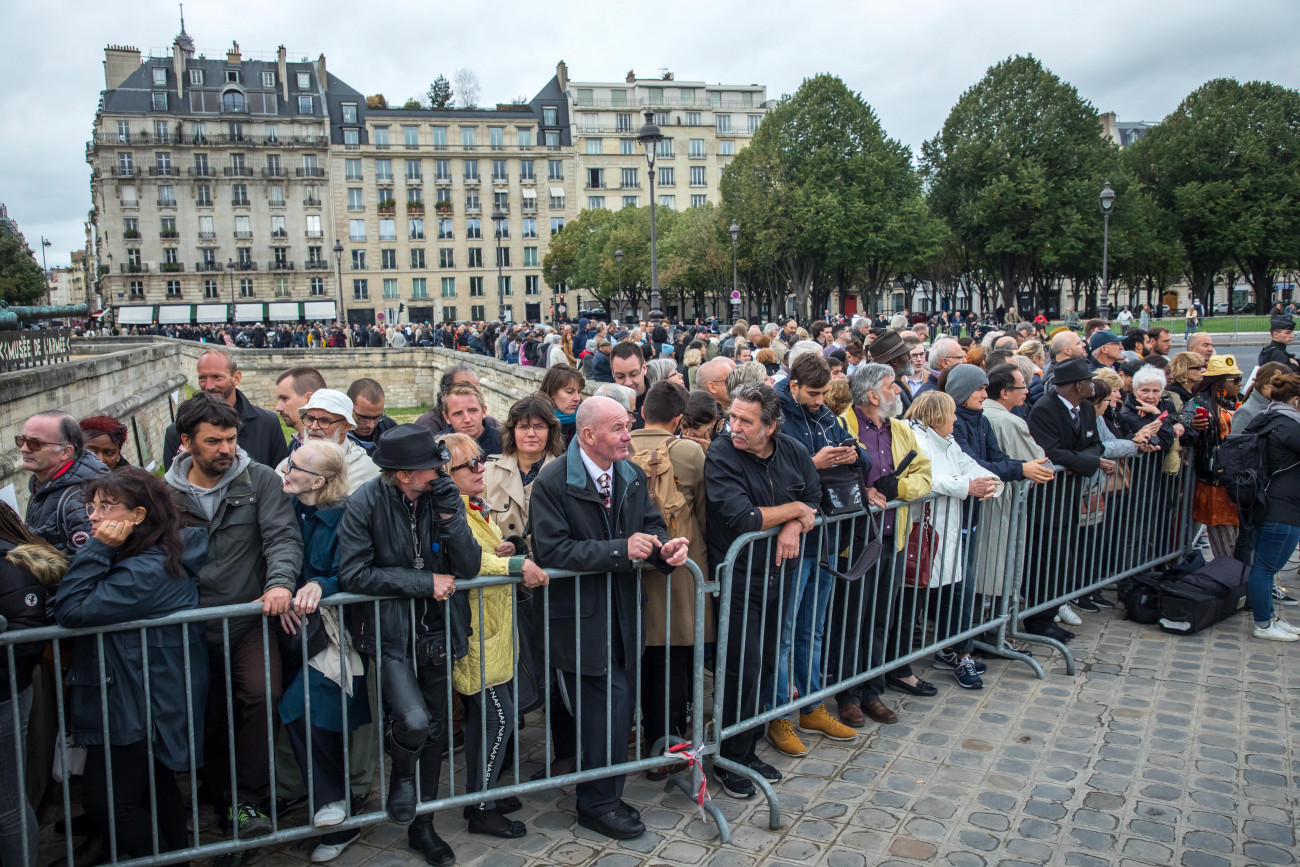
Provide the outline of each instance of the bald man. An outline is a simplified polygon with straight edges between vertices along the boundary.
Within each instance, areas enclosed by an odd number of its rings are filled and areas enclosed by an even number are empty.
[[[1086,356],[1086,346],[1078,333],[1073,331],[1064,331],[1052,338],[1049,345],[1051,356],[1051,361],[1041,377],[1045,395],[1055,394],[1053,368],[1058,364],[1074,358],[1082,358]]]
[[[697,390],[708,392],[719,404],[724,412],[729,409],[731,401],[726,384],[727,376],[737,367],[731,359],[720,356],[699,366],[696,377]]]

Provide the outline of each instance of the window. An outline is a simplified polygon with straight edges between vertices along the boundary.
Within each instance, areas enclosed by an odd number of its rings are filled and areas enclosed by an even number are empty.
[[[179,263],[178,254],[178,250],[173,247],[168,247],[163,249],[163,264],[173,266]],[[175,270],[173,269],[163,268],[166,270]]]
[[[672,167],[660,167],[658,170],[658,184],[661,186],[675,186],[675,169]]]
[[[320,277],[311,277],[309,283],[309,294],[312,296],[323,296],[325,293],[324,278]]]
[[[364,210],[363,191],[361,188],[347,188],[348,210],[353,211]]]
[[[219,298],[218,282],[214,279],[204,279],[204,298],[209,300]]]
[[[382,282],[383,299],[394,299],[398,298],[398,282],[397,278],[384,278]]]
[[[396,241],[395,224],[395,220],[391,219],[381,219],[379,222],[379,241]]]
[[[482,248],[469,248],[467,251],[468,258],[467,267],[475,268],[479,268],[483,267],[482,252]]]
[[[286,298],[290,297],[289,281],[287,277],[276,277],[274,295],[278,298]]]
[[[706,167],[702,166],[690,166],[690,186],[695,187],[706,186]]]
[[[363,180],[362,169],[362,161],[359,159],[345,159],[345,180]]]
[[[675,195],[661,195],[659,198],[659,205],[667,208],[670,210],[675,210]]]
[[[597,138],[587,138],[585,141],[585,153],[589,155],[598,155],[602,153],[602,149],[603,139]]]
[[[620,147],[620,155],[635,155],[638,153],[637,146],[637,142],[633,139],[622,139],[619,141]]]
[[[351,252],[351,270],[367,270],[366,252],[364,249],[353,249]]]
[[[748,130],[751,134],[757,131],[760,125],[762,119],[762,115],[748,115]]]
[[[507,160],[502,160],[494,159],[492,162],[492,178],[494,182],[508,182]]]
[[[321,223],[321,219],[320,215],[306,215],[306,236],[310,238],[317,238],[322,237]]]
[[[313,102],[313,97],[300,95],[298,98],[298,113],[305,115],[314,115]]]
[[[144,292],[143,285],[143,281],[134,281],[130,281],[130,294],[133,296],[143,296]]]
[[[254,286],[254,282],[252,278],[241,278],[239,281],[239,296],[242,298],[251,298],[255,297]]]
[[[358,122],[357,117],[357,103],[344,103],[341,105],[342,115],[342,122],[345,124],[355,124]]]
[[[523,261],[522,263],[524,267],[538,267],[538,247],[523,247]]]
[[[482,297],[484,294],[483,282],[483,277],[471,277],[469,281],[470,285],[469,293],[471,297]]]
[[[365,279],[353,279],[353,294],[354,300],[369,300],[368,287],[368,281]]]
[[[118,143],[130,143],[130,127],[128,121],[120,120],[116,122],[117,134],[117,139]]]
[[[252,249],[249,247],[236,247],[236,261],[238,268],[242,270],[251,269],[252,263]]]
[[[611,99],[610,104],[615,107],[625,106],[628,104],[627,99],[627,91],[624,89],[611,89],[610,93]]]
[[[380,183],[387,183],[392,181],[392,159],[381,159],[374,162],[375,167],[376,181]],[[358,170],[358,180],[361,174]]]
[[[477,321],[481,321],[486,318],[485,309],[485,305],[471,305],[471,319]]]
[[[605,208],[605,196],[588,196],[587,201],[587,206],[588,210],[596,210]]]
[[[396,263],[397,259],[395,249],[381,249],[381,270],[394,270],[398,267]]]
[[[500,275],[498,278],[498,291],[503,295],[508,296],[512,294],[511,289],[511,275]]]
[[[478,218],[470,218],[466,220],[466,239],[481,239],[481,220]]]
[[[450,206],[451,200],[451,190],[445,187],[442,187],[435,190],[435,201],[438,203],[446,203]]]
[[[654,123],[662,127],[667,126],[670,122],[670,115],[666,112],[654,112]]]
[[[390,146],[388,127],[385,126],[373,127],[371,138],[372,142],[377,148],[386,149]]]
[[[670,158],[674,156],[673,143],[672,138],[663,138],[657,145],[656,152],[658,157],[666,157]]]
[[[719,140],[719,155],[728,156],[734,155],[734,148],[735,142],[732,140],[726,139],[728,140]]]
[[[525,275],[525,295],[540,295],[540,279],[538,275]]]
[[[563,210],[565,206],[565,199],[563,195],[554,195],[554,189],[549,199],[549,207],[553,210]]]
[[[498,127],[489,127],[489,143],[492,148],[504,148],[504,128]]]
[[[753,92],[744,91],[740,93],[741,99],[741,107],[746,108],[753,108]]]
[[[410,252],[411,269],[419,269],[421,270],[426,268],[426,260],[424,248],[412,248]]]
[[[435,147],[445,148],[447,145],[447,127],[435,126],[432,129],[432,142]]]
[[[403,134],[404,146],[409,149],[413,149],[418,147],[418,126],[403,126]]]
[[[592,88],[578,88],[576,103],[580,106],[590,106],[594,105],[593,92]]]
[[[550,231],[552,235],[558,234],[563,230],[565,223],[564,217],[552,217],[550,220]]]
[[[533,143],[532,129],[519,129],[517,132],[517,145],[522,148],[527,147],[532,147]]]
[[[319,265],[324,263],[321,246],[310,246],[307,248],[308,252],[308,262]]]
[[[242,123],[234,122],[230,122],[228,125],[228,137],[233,141],[242,142],[244,139],[242,128]]]
[[[664,87],[648,87],[647,92],[648,96],[647,103],[651,105],[662,105],[664,101]]]
[[[439,182],[451,182],[450,160],[444,159],[439,159],[435,161],[435,180]]]
[[[213,222],[213,217],[209,215],[204,215],[199,217],[199,235],[200,239],[210,239],[215,237]]]
[[[710,105],[713,108],[717,108],[721,106],[721,97],[722,95],[720,91],[709,91]]]
[[[442,310],[442,321],[447,322],[453,322],[457,320],[457,308],[453,305],[451,306],[443,305]]]
[[[638,181],[638,170],[635,168],[623,168],[621,171],[621,186],[624,188],[636,188],[639,186]]]
[[[520,181],[531,181],[535,180],[534,171],[534,160],[520,160]]]
[[[297,88],[301,90],[305,90],[310,88],[310,74],[303,72],[296,73],[297,84]]]
[[[617,133],[628,133],[633,131],[632,126],[632,115],[628,113],[620,113],[616,115],[616,123],[615,127]]]
[[[479,180],[478,164],[478,160],[473,160],[467,159],[463,161],[465,180]]]
[[[438,219],[438,240],[450,240],[454,239],[453,223],[452,219]]]
[[[271,234],[273,238],[283,238],[287,237],[287,232],[285,222],[285,217],[282,215],[275,215],[271,217],[271,223],[272,229]]]
[[[707,195],[693,194],[690,198],[691,207],[700,207],[707,203]]]
[[[521,237],[526,238],[537,238],[537,219],[531,217],[522,219],[522,233]]]
[[[472,188],[466,190],[465,199],[467,212],[476,212],[480,210],[480,204],[479,194],[477,189]]]
[[[454,257],[454,250],[450,248],[439,248],[439,268],[455,268]]]
[[[305,177],[316,177],[324,175],[319,166],[317,156],[313,154],[305,154],[302,158],[302,175]]]
[[[277,177],[283,175],[283,171],[281,163],[281,157],[277,154],[268,154],[266,158],[267,162],[265,174],[270,177]]]
[[[134,175],[133,156],[131,152],[118,152],[118,174],[122,176],[130,176]]]
[[[124,237],[139,238],[138,218],[132,217],[124,218]],[[206,217],[210,221],[212,217]]]
[[[210,185],[203,184],[196,186],[196,205],[201,206],[212,206],[211,188]]]
[[[441,298],[453,298],[456,296],[455,277],[445,277],[441,279]]]
[[[494,191],[493,196],[493,201],[494,209],[508,210],[509,206],[509,196],[507,192],[501,191]]]
[[[155,121],[154,128],[155,139],[160,143],[168,143],[170,140],[170,127],[167,121]]]
[[[141,262],[140,250],[137,248],[132,248],[127,250],[128,260],[128,268],[132,271],[139,271]]]
[[[639,196],[633,195],[626,195],[622,197],[622,207],[639,207]]]
[[[510,262],[510,248],[507,247],[503,248],[498,248],[496,252],[496,263],[497,267],[511,267]]]
[[[547,126],[555,126],[559,122],[557,121],[558,111],[556,106],[543,106],[543,124]]]
[[[205,153],[197,153],[193,155],[194,165],[193,174],[198,177],[207,176],[211,174],[211,170],[208,155]]]
[[[277,268],[285,268],[288,264],[288,247],[273,247],[273,259],[274,263]]]
[[[428,299],[427,284],[427,278],[412,278],[412,290],[411,297],[414,299]]]
[[[731,119],[730,115],[720,115],[715,115],[715,120],[716,132],[719,134],[730,133],[731,129]]]
[[[424,223],[423,219],[408,219],[408,236],[410,240],[424,240],[425,236],[424,231]]]
[[[686,112],[686,126],[701,126],[701,112]]]
[[[461,134],[462,146],[467,147],[474,147],[476,144],[476,129],[472,127],[461,127]]]
[[[591,113],[583,113],[579,115],[581,122],[581,128],[583,132],[599,132],[598,119],[598,115]]]
[[[559,133],[557,132],[548,131],[545,135],[545,143],[548,148],[554,148],[558,149],[559,145]]]
[[[422,180],[421,162],[417,159],[407,159],[405,162],[405,177],[408,182],[415,181],[417,182]]]
[[[166,111],[168,107],[167,100],[167,94],[164,92],[154,92],[152,95],[152,109],[156,111]],[[242,110],[242,95],[235,94],[240,98],[241,108],[230,110]]]
[[[349,236],[350,240],[359,241],[364,241],[366,238],[365,219],[349,219]]]
[[[204,70],[200,68],[191,68],[189,77],[191,85],[202,85],[204,82]]]
[[[563,164],[562,160],[548,160],[548,180],[563,180],[564,177]]]
[[[160,206],[174,207],[176,203],[175,199],[174,188],[172,185],[160,185],[158,189],[158,202]]]
[[[261,75],[262,88],[275,88],[275,72],[263,71]]]
[[[137,207],[138,203],[135,186],[129,185],[121,187],[121,201],[124,206]]]
[[[422,205],[424,201],[422,197],[423,193],[422,189],[418,187],[410,187],[406,189],[407,197],[407,201],[408,205]]]

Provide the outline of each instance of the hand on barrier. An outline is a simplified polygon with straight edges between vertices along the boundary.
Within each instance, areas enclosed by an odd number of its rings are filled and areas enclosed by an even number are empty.
[[[661,555],[670,566],[677,567],[683,565],[688,557],[689,541],[686,537],[679,537],[662,544]]]
[[[778,566],[786,560],[793,559],[799,555],[799,544],[802,533],[801,524],[797,521],[792,521],[785,524],[777,537],[776,554],[776,562]]]
[[[642,561],[647,560],[657,547],[661,544],[656,536],[644,533],[634,533],[627,540],[627,552],[629,559]]]
[[[970,481],[968,485],[968,494],[980,500],[984,500],[988,499],[996,494],[1000,488],[1000,482],[996,477],[990,476],[983,476]]]
[[[447,601],[456,592],[454,576],[446,574],[432,573],[433,587],[433,598],[437,601]]]
[[[1102,458],[1099,462],[1099,467],[1105,475],[1112,475],[1116,470],[1117,466],[1116,461]]]
[[[1049,482],[1053,479],[1053,472],[1050,460],[1045,458],[1033,461],[1025,462],[1022,466],[1024,478],[1030,481],[1042,484]]]
[[[320,584],[315,581],[309,581],[303,587],[299,589],[293,600],[293,612],[297,614],[310,614],[316,610],[323,595],[323,591]]]
[[[516,555],[516,548],[513,542],[503,541],[498,544],[495,550],[495,554],[499,557],[508,557]]]
[[[540,586],[545,586],[549,584],[549,577],[546,572],[530,560],[525,560],[523,564],[523,572],[524,586],[528,588],[534,588]]]
[[[283,614],[279,615],[281,626],[286,633],[292,636],[297,636],[297,628],[302,624],[302,618],[291,610]]]
[[[799,514],[798,521],[801,531],[806,533],[813,528],[817,515],[816,510],[802,502],[797,502],[791,505],[798,506]]]
[[[897,484],[895,480],[893,487],[895,491],[892,498],[886,493],[884,493],[876,487],[867,488],[867,496],[868,504],[882,509],[886,507],[888,500],[897,497]]]
[[[265,592],[257,601],[263,602],[263,615],[269,617],[283,615],[290,610],[293,594],[287,587],[276,587]]]

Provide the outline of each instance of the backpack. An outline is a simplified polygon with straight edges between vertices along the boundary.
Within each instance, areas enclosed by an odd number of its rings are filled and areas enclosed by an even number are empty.
[[[1261,413],[1247,425],[1245,431],[1227,436],[1218,448],[1211,474],[1215,481],[1225,487],[1231,500],[1241,508],[1246,517],[1262,515],[1268,504],[1268,488],[1274,475],[1292,469],[1295,465],[1281,468],[1275,473],[1269,474],[1267,466],[1267,448],[1268,432],[1259,432],[1258,423],[1268,415]]]
[[[543,366],[542,363],[539,350],[541,345],[539,341],[525,340],[523,347],[523,354],[531,366]]]
[[[689,506],[676,479],[670,459],[670,451],[673,444],[680,440],[671,438],[653,449],[643,449],[633,452],[628,458],[646,473],[649,497],[661,511],[670,539],[686,535]]]

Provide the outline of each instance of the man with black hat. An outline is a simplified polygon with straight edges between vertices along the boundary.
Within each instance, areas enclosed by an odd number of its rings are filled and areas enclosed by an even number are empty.
[[[1274,315],[1270,319],[1270,332],[1271,342],[1260,352],[1257,365],[1261,366],[1269,362],[1277,362],[1287,365],[1291,372],[1300,372],[1300,362],[1287,351],[1287,347],[1292,343],[1295,325],[1294,320],[1287,316]]]
[[[349,609],[349,624],[359,650],[379,661],[383,702],[391,723],[387,741],[393,766],[386,809],[392,822],[409,825],[408,843],[432,865],[451,865],[455,859],[451,848],[435,833],[431,814],[416,818],[418,803],[415,777],[418,763],[421,793],[426,800],[437,798],[443,749],[446,745],[448,674],[452,660],[466,655],[471,628],[468,601],[455,596],[455,582],[477,576],[482,552],[470,530],[458,488],[443,469],[451,455],[427,428],[414,424],[401,424],[384,434],[371,456],[382,474],[353,493],[338,529],[339,583],[343,591],[397,599],[366,606]]]
[[[867,349],[867,355],[869,362],[887,364],[895,371],[895,383],[899,386],[904,413],[910,406],[913,396],[906,377],[915,377],[915,369],[910,359],[910,348],[898,333],[890,330],[878,337]]]

